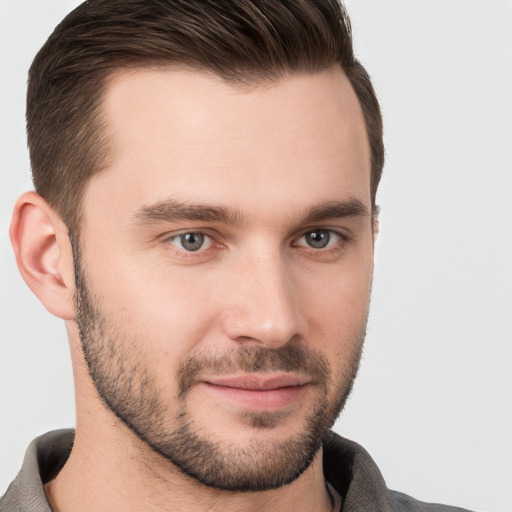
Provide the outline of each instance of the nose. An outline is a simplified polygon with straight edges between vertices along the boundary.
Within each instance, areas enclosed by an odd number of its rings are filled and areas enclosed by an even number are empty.
[[[223,328],[228,337],[239,343],[259,345],[271,349],[276,349],[294,339],[304,337],[304,322],[300,311],[298,298],[299,292],[297,284],[293,278],[293,273],[277,252],[249,259],[236,266],[229,279],[230,285],[227,291],[230,298],[223,315]]]

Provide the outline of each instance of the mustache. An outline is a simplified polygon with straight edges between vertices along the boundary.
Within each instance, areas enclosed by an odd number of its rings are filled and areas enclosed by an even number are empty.
[[[178,372],[179,398],[183,398],[194,384],[200,374],[205,373],[212,375],[225,375],[239,373],[262,373],[283,371],[288,372],[299,372],[305,374],[318,384],[326,388],[330,373],[330,366],[324,355],[317,351],[297,344],[288,344],[276,349],[269,349],[257,346],[245,346],[219,354],[205,353],[194,354],[184,361]]]

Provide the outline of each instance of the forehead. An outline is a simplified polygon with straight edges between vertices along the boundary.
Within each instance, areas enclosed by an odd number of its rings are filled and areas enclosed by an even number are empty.
[[[366,204],[370,202],[370,156],[363,116],[353,89],[341,68],[313,74],[297,74],[250,88],[236,87],[213,75],[191,70],[190,69],[138,69],[123,72],[112,78],[106,91],[103,107],[106,128],[113,147],[113,159],[108,169],[91,179],[86,191],[85,204],[106,202],[128,208],[163,200],[171,196],[181,200],[230,205],[237,208],[261,208],[262,200],[268,209],[287,207],[292,204],[318,201],[335,200],[345,197],[356,197]]]

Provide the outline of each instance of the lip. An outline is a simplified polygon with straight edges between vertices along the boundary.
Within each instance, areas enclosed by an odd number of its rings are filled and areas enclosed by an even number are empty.
[[[258,412],[269,411],[277,411],[290,406],[297,402],[304,394],[310,386],[310,379],[304,376],[284,373],[270,375],[250,374],[227,376],[217,376],[202,380],[207,390],[222,400],[241,408]]]

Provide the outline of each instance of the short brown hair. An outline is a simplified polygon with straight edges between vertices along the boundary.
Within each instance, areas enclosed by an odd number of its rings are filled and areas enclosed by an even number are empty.
[[[105,168],[108,162],[109,146],[101,115],[101,102],[108,79],[115,71],[123,68],[183,64],[213,72],[229,82],[247,84],[277,79],[295,72],[312,73],[338,65],[344,70],[359,100],[365,120],[371,153],[371,189],[373,205],[384,162],[381,112],[369,76],[354,56],[350,22],[343,5],[337,0],[88,0],[73,11],[59,24],[35,58],[29,72],[27,104],[27,133],[35,188],[61,216],[71,233],[78,233],[81,200],[86,183],[95,174]]]

